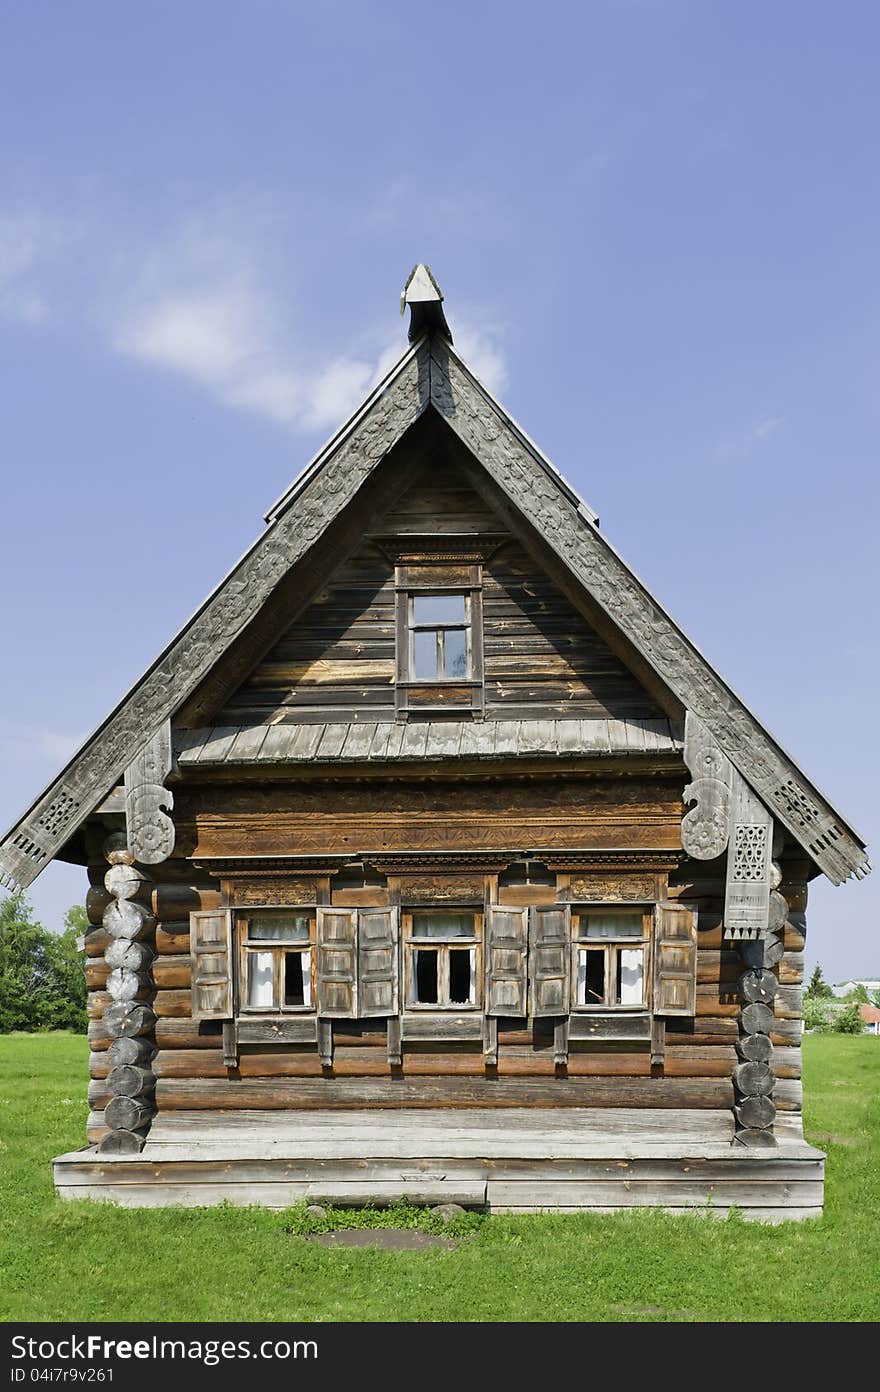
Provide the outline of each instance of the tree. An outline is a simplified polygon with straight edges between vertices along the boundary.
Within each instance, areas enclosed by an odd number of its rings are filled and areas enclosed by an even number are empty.
[[[850,991],[846,993],[845,1000],[851,1004],[870,1004],[870,999],[866,987],[861,983],[857,983]]]
[[[804,1026],[807,1031],[823,1033],[828,1032],[831,1027],[829,1006],[825,998],[806,993],[804,997],[803,1008]]]
[[[845,1034],[862,1034],[864,1027],[857,1004],[851,1004],[836,1013],[833,1023],[834,1032]]]
[[[69,910],[64,932],[52,935],[33,919],[33,910],[21,894],[8,896],[0,904],[0,1031],[48,1029],[72,1029],[84,1033],[86,1027],[84,957],[76,945],[79,919]]]
[[[821,964],[817,963],[814,969],[808,985],[806,994],[817,999],[825,999],[832,998],[834,993],[831,987],[825,981],[822,972]]]

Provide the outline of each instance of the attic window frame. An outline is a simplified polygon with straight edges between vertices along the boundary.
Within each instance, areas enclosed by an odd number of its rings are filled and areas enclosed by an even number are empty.
[[[424,716],[435,720],[442,716],[459,719],[468,715],[482,717],[485,707],[483,649],[482,566],[468,556],[459,561],[453,557],[425,555],[417,560],[397,564],[395,572],[396,620],[396,658],[395,713],[398,719]],[[430,678],[416,678],[413,645],[415,632],[437,630],[465,631],[468,669],[464,677],[441,675]],[[464,623],[439,621],[435,624],[414,622],[413,601],[418,597],[463,596],[465,601]],[[448,699],[431,699],[440,689]],[[453,699],[460,692],[460,701]]]

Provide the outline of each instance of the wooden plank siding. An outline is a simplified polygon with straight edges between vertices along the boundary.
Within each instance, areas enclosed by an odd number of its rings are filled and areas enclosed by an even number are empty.
[[[427,530],[458,534],[492,533],[494,551],[483,567],[483,637],[487,717],[510,719],[632,717],[657,718],[664,714],[568,599],[561,594],[454,466],[445,467],[440,478],[435,471],[412,486],[379,530],[396,537]],[[368,540],[330,578],[324,589],[278,640],[213,720],[218,727],[341,720],[393,721],[395,717],[395,595],[393,563],[378,541]]]

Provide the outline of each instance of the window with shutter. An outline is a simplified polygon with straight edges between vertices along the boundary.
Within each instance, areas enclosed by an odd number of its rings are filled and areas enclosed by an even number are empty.
[[[530,911],[530,965],[532,996],[532,1014],[537,1017],[567,1015],[571,1007],[570,975],[571,971],[570,926],[570,911],[567,906],[533,906]]]
[[[358,1014],[357,963],[357,940],[358,910],[319,907],[317,911],[317,970],[316,995],[318,1015],[329,1018],[356,1018]]]
[[[485,947],[486,964],[485,1011],[488,1016],[526,1016],[528,1012],[528,908],[509,908],[492,905],[486,910]]]
[[[190,915],[190,950],[192,966],[191,1008],[193,1020],[225,1020],[233,1017],[232,936],[232,912],[226,909],[206,911],[193,911]]]
[[[654,949],[654,1014],[660,1016],[693,1016],[695,1012],[697,939],[697,911],[681,904],[665,901],[655,906]]]

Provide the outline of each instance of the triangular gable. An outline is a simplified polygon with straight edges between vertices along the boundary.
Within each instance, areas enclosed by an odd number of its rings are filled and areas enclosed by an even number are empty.
[[[434,433],[447,443],[446,453],[438,456],[439,438],[413,479],[351,553],[323,578],[319,592],[294,618],[283,621],[276,638],[242,680],[201,717],[220,727],[311,721],[394,720],[396,711],[397,671],[395,556],[387,541],[423,533],[427,517],[433,533],[449,535],[484,552],[481,571],[481,672],[486,720],[581,718],[660,718],[666,713],[545,571],[538,559],[514,536],[497,510],[478,491],[455,457],[465,452],[446,424],[434,416]]]
[[[702,721],[734,765],[834,883],[869,870],[863,844],[670,619],[600,533],[588,508],[467,368],[447,342],[437,337],[416,342],[345,428],[338,433],[269,515],[268,529],[0,846],[0,863],[7,882],[26,887],[101,801],[153,731],[178,709],[263,606],[276,586],[354,497],[380,461],[430,405],[435,408],[516,509],[535,527],[575,578],[680,701]]]

